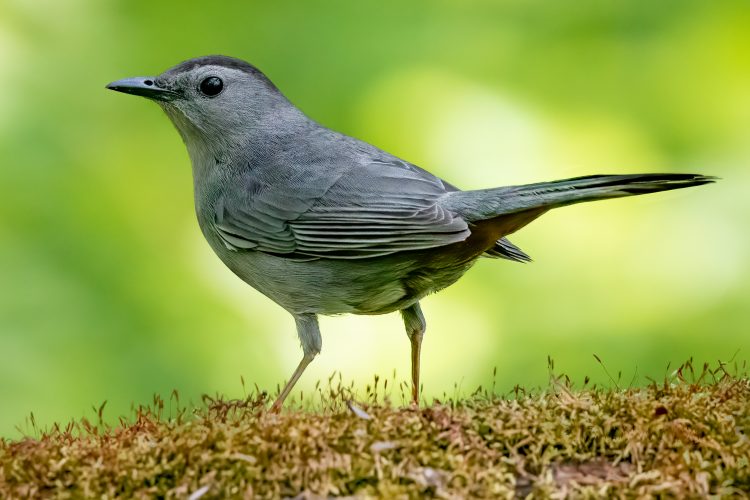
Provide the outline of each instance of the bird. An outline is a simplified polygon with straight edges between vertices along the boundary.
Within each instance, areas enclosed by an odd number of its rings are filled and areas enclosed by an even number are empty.
[[[322,342],[317,316],[345,314],[372,315],[400,312],[411,347],[411,401],[419,406],[421,347],[427,325],[419,301],[455,283],[482,257],[528,262],[530,257],[506,238],[551,209],[578,203],[691,187],[714,182],[716,178],[699,174],[655,173],[586,176],[539,183],[465,191],[415,165],[369,144],[321,125],[298,109],[263,72],[244,60],[218,54],[189,59],[156,76],[126,78],[109,83],[105,88],[148,98],[161,106],[185,143],[192,166],[195,208],[199,226],[210,247],[227,267],[241,279],[292,314],[304,356],[270,408],[278,412],[308,365],[320,353]]]

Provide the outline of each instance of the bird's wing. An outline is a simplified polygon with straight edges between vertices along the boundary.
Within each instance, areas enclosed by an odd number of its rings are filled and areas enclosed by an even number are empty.
[[[417,170],[404,169],[402,165],[385,162],[374,162],[367,165],[345,169],[328,183],[322,183],[317,179],[301,179],[258,188],[240,200],[234,199],[232,203],[224,201],[217,206],[215,227],[227,247],[234,250],[251,249],[268,253],[339,259],[357,259],[385,255],[397,252],[431,248],[462,241],[471,234],[466,221],[442,207],[439,200],[447,192],[440,179]]]

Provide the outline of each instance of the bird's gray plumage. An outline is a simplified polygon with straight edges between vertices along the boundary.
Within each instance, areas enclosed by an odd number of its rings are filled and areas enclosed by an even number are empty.
[[[442,246],[465,240],[470,235],[467,222],[444,208],[441,202],[447,192],[440,181],[385,162],[364,163],[358,164],[331,159],[323,163],[306,163],[289,182],[282,185],[264,182],[272,173],[266,172],[267,166],[257,166],[253,176],[261,182],[250,196],[247,192],[226,194],[216,206],[215,227],[229,249],[252,249],[268,253],[337,259],[359,259]],[[328,167],[321,175],[323,164]]]
[[[129,79],[111,83],[109,88],[156,99],[174,123],[187,147],[193,168],[195,203],[199,224],[212,249],[233,272],[294,315],[305,356],[276,404],[280,403],[321,346],[316,314],[379,314],[401,310],[412,346],[414,398],[418,387],[419,351],[425,324],[418,300],[457,281],[481,255],[526,262],[530,257],[504,238],[550,209],[574,203],[680,188],[708,183],[712,178],[685,174],[653,174],[586,177],[531,185],[463,191],[422,169],[366,143],[321,126],[298,110],[261,71],[242,60],[221,56],[210,56],[186,61],[155,78]]]

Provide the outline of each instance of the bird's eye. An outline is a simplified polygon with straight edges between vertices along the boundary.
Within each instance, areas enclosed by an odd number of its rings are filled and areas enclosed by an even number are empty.
[[[212,75],[211,77],[208,77],[201,81],[199,88],[200,92],[207,96],[212,97],[218,95],[222,91],[223,87],[223,83],[221,79]]]

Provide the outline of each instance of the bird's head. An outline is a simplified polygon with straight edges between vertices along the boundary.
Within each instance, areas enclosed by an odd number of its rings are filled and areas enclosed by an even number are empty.
[[[154,77],[136,77],[119,80],[106,85],[108,89],[141,96],[154,100],[163,108],[178,130],[190,150],[198,149],[215,154],[219,150],[225,152],[234,145],[245,143],[248,136],[270,118],[278,123],[298,112],[261,71],[245,61],[225,56],[205,56],[186,61]]]

